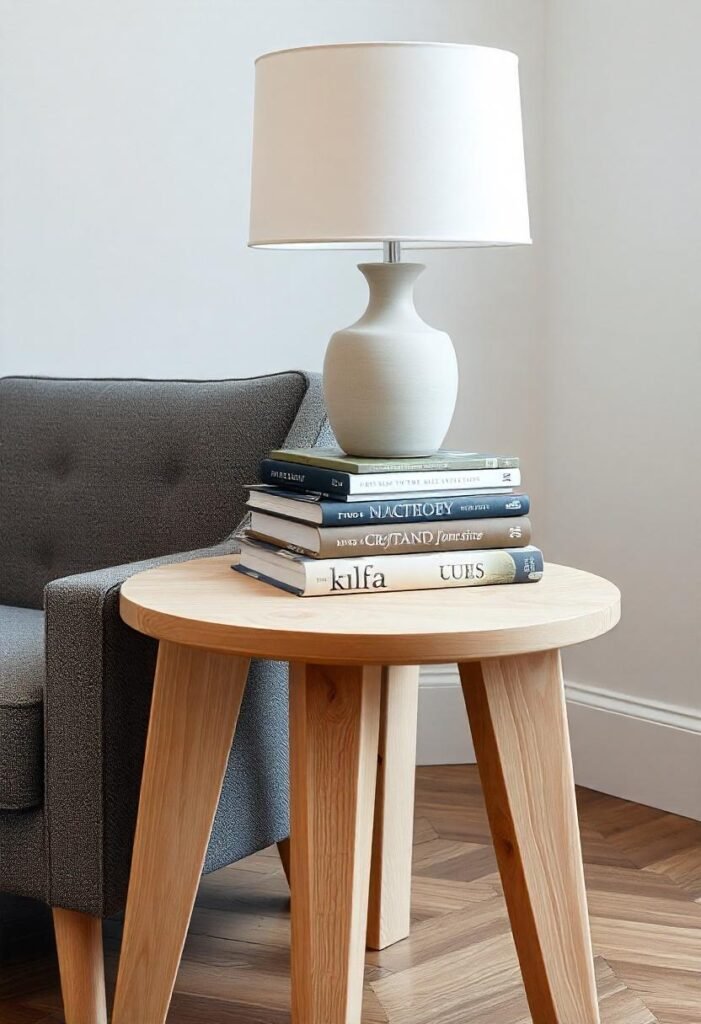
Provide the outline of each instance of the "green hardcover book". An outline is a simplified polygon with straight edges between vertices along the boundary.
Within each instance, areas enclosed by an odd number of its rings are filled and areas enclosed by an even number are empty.
[[[453,470],[514,469],[519,468],[519,458],[511,456],[497,456],[486,454],[447,450],[440,450],[431,456],[414,458],[380,459],[348,456],[339,448],[302,448],[276,450],[270,453],[270,458],[356,474]]]

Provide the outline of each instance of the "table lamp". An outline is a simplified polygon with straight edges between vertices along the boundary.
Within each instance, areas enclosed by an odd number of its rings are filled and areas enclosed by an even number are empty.
[[[413,287],[424,265],[400,262],[401,248],[526,244],[530,243],[517,59],[511,52],[474,45],[408,42],[378,42],[312,46],[267,53],[256,60],[251,210],[249,246],[265,248],[381,249],[384,262],[359,264],[370,289],[368,309],[355,324],[332,335],[324,360],[324,389],[330,423],[340,446],[349,454],[370,457],[413,457],[433,454],[444,440],[454,412],[458,385],[457,359],[449,336],[425,323],[414,308]]]

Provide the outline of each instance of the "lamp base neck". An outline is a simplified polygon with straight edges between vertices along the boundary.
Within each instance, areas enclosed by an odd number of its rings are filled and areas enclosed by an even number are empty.
[[[419,315],[414,304],[414,284],[425,266],[413,263],[373,263],[358,265],[368,283],[370,295],[367,309],[357,322],[333,335],[327,351],[324,366],[324,387],[329,419],[339,445],[350,455],[385,458],[415,457],[433,454],[443,443],[453,415],[457,395],[458,373],[456,356],[448,335],[429,326]]]

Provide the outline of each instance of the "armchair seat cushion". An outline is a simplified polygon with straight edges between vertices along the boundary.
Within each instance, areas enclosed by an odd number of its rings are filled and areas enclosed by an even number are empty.
[[[45,678],[45,656],[44,613],[38,610],[0,605],[0,810],[20,810],[40,805],[43,801],[43,705]]]

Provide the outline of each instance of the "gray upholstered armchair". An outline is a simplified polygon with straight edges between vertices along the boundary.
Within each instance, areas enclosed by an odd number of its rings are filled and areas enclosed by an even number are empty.
[[[328,434],[318,376],[292,372],[251,379],[201,382],[11,378],[0,379],[0,891],[24,895],[98,919],[121,910],[125,898],[155,660],[156,643],[124,626],[118,614],[118,590],[128,576],[155,563],[235,550],[232,535],[244,513],[244,485],[256,479],[257,462],[271,447],[313,445]],[[257,661],[244,700],[205,866],[212,871],[288,836],[286,665]]]

